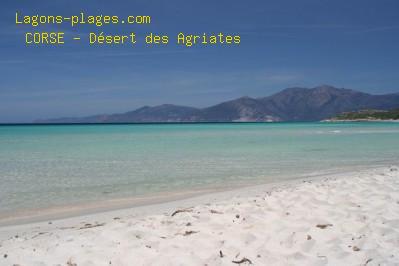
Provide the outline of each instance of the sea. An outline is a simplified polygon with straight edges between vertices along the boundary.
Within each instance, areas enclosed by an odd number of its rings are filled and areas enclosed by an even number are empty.
[[[107,124],[83,125],[0,125],[0,216],[5,216],[26,211],[53,208],[122,199],[149,198],[154,195],[164,195],[165,200],[174,193],[185,191],[207,191],[228,189],[308,177],[331,172],[350,171],[358,169],[399,164],[399,123],[389,122],[350,122],[320,123],[211,123],[177,124]]]

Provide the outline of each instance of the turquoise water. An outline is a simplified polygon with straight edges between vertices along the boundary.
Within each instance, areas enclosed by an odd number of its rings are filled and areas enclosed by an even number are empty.
[[[41,208],[117,198],[134,197],[162,192],[196,189],[206,187],[224,187],[268,182],[283,179],[297,178],[301,175],[360,166],[385,165],[399,162],[399,123],[283,123],[241,124],[168,124],[130,125],[0,126],[0,212],[4,212],[36,208]]]

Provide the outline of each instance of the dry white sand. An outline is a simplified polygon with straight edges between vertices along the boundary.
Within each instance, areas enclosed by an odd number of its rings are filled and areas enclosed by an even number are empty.
[[[316,180],[298,181],[282,184],[276,184],[204,196],[161,205],[136,208],[34,224],[0,228],[0,265],[185,265],[236,265],[240,264],[269,265],[399,265],[399,172],[397,167],[388,167],[352,173],[328,176]]]

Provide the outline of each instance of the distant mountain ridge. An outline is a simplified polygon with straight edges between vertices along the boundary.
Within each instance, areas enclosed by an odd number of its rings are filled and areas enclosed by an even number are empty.
[[[151,107],[145,106],[135,110],[124,113],[114,114],[107,114],[76,118],[75,117],[40,120],[33,121],[36,123],[127,123],[166,122],[263,122],[286,121],[318,121],[330,118],[344,112],[350,112],[368,109],[388,110],[399,108],[399,93],[380,95],[375,95],[343,88],[337,88],[327,85],[323,85],[313,88],[289,88],[270,96],[258,98],[244,97],[229,101],[205,108],[198,108],[168,104]]]

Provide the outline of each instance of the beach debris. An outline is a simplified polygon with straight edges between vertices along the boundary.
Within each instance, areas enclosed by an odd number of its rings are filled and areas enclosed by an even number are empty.
[[[313,238],[309,235],[307,235],[307,240],[311,240]]]
[[[41,235],[48,233],[49,232],[39,232],[39,233],[35,235],[30,239],[33,239]]]
[[[358,246],[353,246],[352,250],[353,248],[353,251],[357,251],[355,252],[360,251],[360,248],[356,247]]]
[[[244,257],[240,260],[233,260],[232,263],[239,264],[246,263],[253,264],[251,260],[245,257]]]
[[[193,234],[198,233],[198,231],[194,231],[190,230],[191,231],[184,231],[186,232],[182,235],[187,236]]]
[[[72,263],[72,258],[70,258],[67,262],[67,266],[77,266],[77,264],[73,262]]]
[[[223,258],[224,256],[223,252],[220,250],[219,252],[220,258]]]
[[[364,265],[366,265],[374,259],[371,258],[367,260]]]
[[[106,224],[104,223],[96,223],[94,224],[86,223],[84,226],[79,228],[80,230],[83,229],[87,229],[97,227],[103,226]]]
[[[172,213],[171,215],[172,217],[179,213],[186,212],[190,212],[194,211],[190,208],[186,208],[188,209],[179,209]]]
[[[73,229],[76,227],[70,226],[68,227],[59,227],[58,229],[62,230]]]
[[[315,226],[319,228],[321,229],[324,229],[330,226],[334,226],[331,224],[319,224]]]
[[[213,214],[222,214],[224,213],[216,210],[211,209],[210,212]]]

